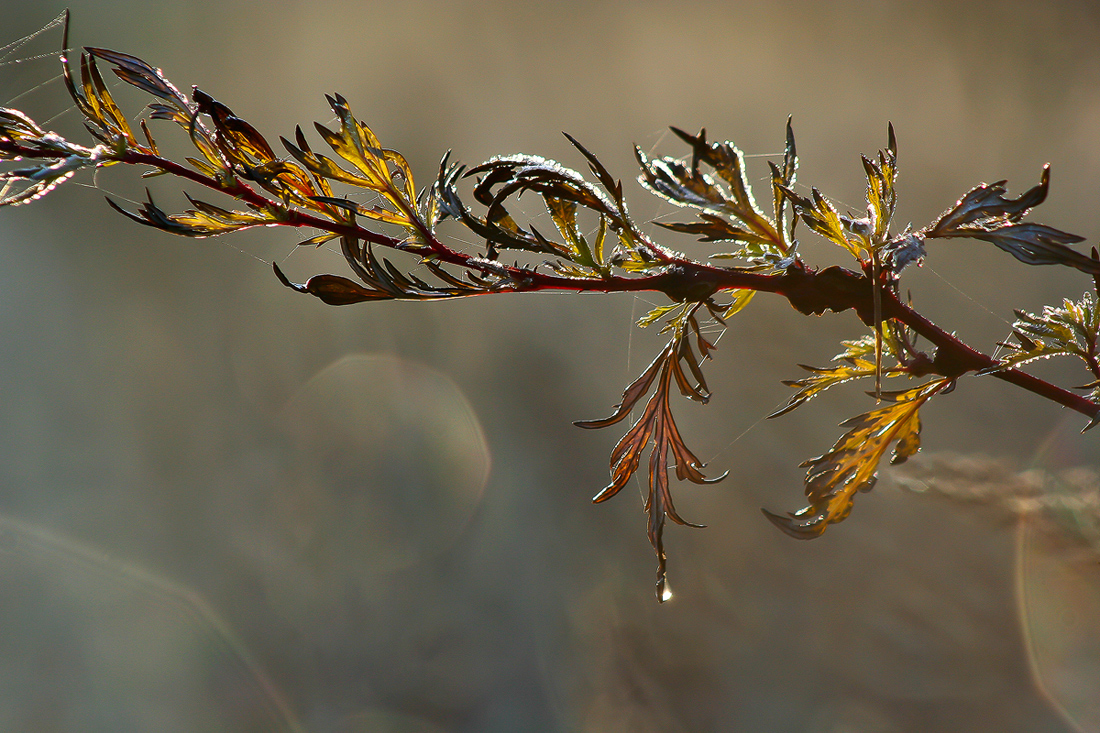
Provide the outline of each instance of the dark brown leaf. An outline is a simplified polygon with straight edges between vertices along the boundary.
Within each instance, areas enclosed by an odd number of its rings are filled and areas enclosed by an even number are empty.
[[[1095,276],[1100,275],[1100,262],[1071,249],[1065,245],[1085,241],[1082,237],[1041,224],[1021,221],[1030,210],[1044,201],[1049,189],[1049,166],[1044,166],[1039,184],[1015,199],[1006,198],[1005,181],[979,185],[969,192],[927,228],[918,233],[929,238],[952,238],[965,237],[987,241],[1008,252],[1022,262],[1032,265],[1058,264],[1072,267]]]

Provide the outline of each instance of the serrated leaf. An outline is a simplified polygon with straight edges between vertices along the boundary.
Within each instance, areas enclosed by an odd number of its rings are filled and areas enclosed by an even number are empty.
[[[805,223],[815,232],[847,250],[857,259],[861,259],[861,249],[858,244],[849,240],[845,233],[845,228],[836,209],[816,188],[811,188],[811,198],[802,197],[787,187],[780,188],[792,202],[796,211]]]
[[[785,406],[769,415],[768,419],[778,417],[791,411],[830,388],[853,380],[876,376],[876,339],[872,334],[857,340],[842,341],[845,350],[833,357],[833,361],[840,362],[839,366],[827,368],[814,367],[799,364],[811,375],[798,380],[785,380],[783,384],[798,389]],[[885,370],[884,376],[889,378],[899,376],[905,373],[899,365]],[[888,337],[889,331],[883,334]]]
[[[673,127],[673,132],[692,147],[693,155],[690,167],[670,156],[652,160],[636,145],[634,154],[642,171],[638,181],[648,190],[677,205],[699,210],[702,221],[659,225],[676,231],[698,235],[702,241],[743,241],[762,247],[764,252],[785,255],[788,247],[776,224],[767,218],[757,206],[745,176],[743,153],[730,143],[711,143],[706,140],[706,131],[693,135]],[[708,165],[725,185],[700,169],[700,163]],[[788,158],[793,155],[793,136],[789,138]],[[743,227],[727,221],[725,217],[741,223]],[[787,160],[784,165],[793,166],[793,161]]]
[[[829,525],[842,521],[850,513],[856,492],[870,491],[876,481],[878,464],[891,445],[895,445],[891,463],[900,464],[920,449],[920,428],[919,410],[933,395],[945,390],[953,381],[949,379],[940,379],[905,391],[882,393],[884,405],[844,422],[841,426],[851,428],[827,453],[803,464],[807,469],[805,489],[810,505],[800,510],[783,516],[764,510],[764,514],[778,527],[790,536],[800,539],[810,539],[821,535]]]
[[[1072,356],[1081,358],[1094,377],[1100,357],[1100,309],[1092,292],[1086,292],[1079,301],[1064,300],[1061,307],[1044,306],[1042,314],[1032,314],[1016,310],[1017,319],[1013,324],[1013,334],[1019,343],[1007,342],[1001,344],[1008,352],[1000,358],[996,367],[979,373],[984,374],[1021,366],[1032,361],[1059,356]]]
[[[380,194],[389,209],[360,207],[360,215],[386,223],[392,223],[417,232],[426,224],[419,219],[417,200],[411,171],[405,158],[395,151],[381,148],[378,139],[368,127],[354,118],[345,99],[339,94],[326,97],[341,124],[339,132],[315,122],[315,129],[339,157],[349,164],[354,170],[348,170],[326,156],[313,152],[308,145],[300,128],[296,132],[295,143],[281,137],[281,142],[291,155],[314,176],[320,188],[326,179],[347,184]],[[321,197],[314,197],[319,201],[331,198],[331,190],[324,190]]]

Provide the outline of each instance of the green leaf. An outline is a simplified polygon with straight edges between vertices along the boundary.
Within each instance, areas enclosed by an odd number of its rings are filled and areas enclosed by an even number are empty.
[[[685,303],[679,302],[669,304],[655,307],[644,316],[639,319],[636,323],[639,327],[646,327],[652,324],[667,314],[676,309],[685,307]]]
[[[556,227],[568,246],[570,259],[575,263],[583,267],[596,270],[600,269],[600,264],[596,260],[586,240],[579,230],[577,224],[577,203],[550,195],[544,195],[544,200],[548,211]],[[513,229],[518,231],[519,227],[512,222]],[[605,218],[601,217],[600,222],[604,222]]]

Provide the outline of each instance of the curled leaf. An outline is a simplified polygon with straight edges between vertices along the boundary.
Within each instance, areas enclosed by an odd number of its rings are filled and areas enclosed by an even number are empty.
[[[496,284],[492,281],[476,279],[472,276],[465,282],[448,273],[439,265],[429,260],[424,261],[424,265],[445,284],[441,286],[431,284],[409,273],[405,273],[387,260],[378,258],[369,246],[363,247],[361,241],[345,235],[341,240],[341,248],[345,259],[359,278],[360,283],[336,275],[316,275],[303,284],[293,283],[273,264],[276,275],[283,284],[299,292],[310,294],[331,305],[344,305],[367,301],[388,300],[433,300],[463,297],[489,292]]]

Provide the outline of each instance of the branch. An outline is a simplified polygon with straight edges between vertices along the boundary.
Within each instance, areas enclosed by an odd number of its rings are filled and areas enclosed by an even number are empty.
[[[183,94],[158,69],[131,55],[90,47],[79,58],[79,73],[62,57],[65,84],[96,143],[85,147],[43,129],[20,111],[0,108],[0,162],[20,165],[0,172],[0,206],[33,202],[76,174],[111,165],[137,166],[225,196],[246,208],[236,211],[187,196],[193,208],[172,215],[149,199],[136,212],[109,205],[139,223],[189,238],[215,236],[259,225],[319,231],[300,244],[313,246],[337,240],[352,277],[324,273],[294,284],[275,266],[282,284],[333,305],[385,300],[432,300],[514,292],[661,292],[671,300],[638,320],[641,328],[658,323],[671,340],[654,362],[628,387],[611,418],[577,423],[589,429],[617,425],[646,394],[645,409],[611,453],[611,482],[595,501],[613,497],[638,469],[649,447],[648,533],[658,560],[658,597],[666,600],[664,519],[687,525],[674,508],[668,473],[670,454],[678,479],[706,483],[702,465],[684,442],[672,415],[673,384],[683,397],[705,404],[711,395],[702,371],[718,343],[703,336],[744,310],[756,292],[776,293],[804,316],[853,310],[871,333],[846,343],[836,368],[806,367],[811,376],[785,383],[800,390],[777,415],[789,412],[835,384],[871,377],[878,406],[844,423],[850,430],[826,454],[805,463],[807,508],[785,515],[767,514],[780,528],[798,538],[814,537],[849,515],[855,494],[873,487],[879,463],[892,446],[894,463],[920,450],[920,407],[951,392],[964,374],[991,375],[1100,423],[1100,255],[1087,256],[1071,248],[1083,238],[1025,218],[1049,194],[1049,166],[1043,169],[1039,183],[1016,198],[1008,197],[1004,181],[976,186],[925,228],[894,230],[898,144],[891,125],[885,149],[861,160],[867,179],[867,215],[844,215],[815,187],[807,197],[795,191],[798,159],[789,119],[781,162],[770,162],[770,207],[756,204],[742,152],[732,144],[673,129],[690,148],[690,159],[652,158],[635,148],[642,187],[695,215],[695,220],[660,226],[732,248],[698,261],[651,240],[630,215],[621,184],[591,151],[569,136],[592,177],[535,155],[504,155],[467,170],[444,155],[435,182],[418,192],[406,158],[382,144],[339,94],[326,97],[339,128],[313,125],[330,152],[314,152],[301,128],[281,143],[289,155],[278,156],[259,132],[204,90]],[[929,320],[899,296],[902,270],[926,256],[926,241],[964,237],[991,243],[1025,264],[1067,266],[1091,275],[1098,294],[1032,315],[1019,312],[1009,355],[998,362]],[[162,156],[144,119],[138,135],[113,99],[97,66],[99,60],[110,65],[117,78],[153,96],[149,118],[177,125],[198,153],[177,162]],[[1081,357],[1093,382],[1087,397],[1027,374],[1018,366],[1053,354]],[[802,260],[795,228],[801,223],[857,260],[855,268],[813,268]],[[513,217],[509,209],[525,193],[543,202],[555,237]],[[437,225],[452,218],[485,244],[481,251],[463,252],[445,243]],[[467,207],[458,185],[469,178],[478,210]],[[933,379],[884,393],[882,381]],[[370,207],[340,193],[342,188],[370,196]],[[928,354],[915,347],[918,335],[936,347]],[[414,267],[400,266],[400,257],[415,259]]]

